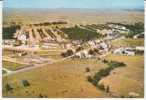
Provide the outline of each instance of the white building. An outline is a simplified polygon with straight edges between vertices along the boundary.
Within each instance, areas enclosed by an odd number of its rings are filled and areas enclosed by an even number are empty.
[[[142,34],[137,34],[133,36],[134,39],[143,38],[144,38],[144,32],[140,33]]]
[[[22,35],[18,35],[17,39],[20,40],[24,45],[26,43],[27,39],[26,35],[24,34],[20,34]]]
[[[75,56],[75,57],[82,58],[92,58],[93,56],[89,54],[87,50],[84,50],[84,51],[76,53]]]
[[[144,46],[138,46],[137,45],[136,50],[140,51],[144,51]]]
[[[108,51],[109,47],[108,49],[108,44],[104,43],[106,42],[101,42],[99,45],[101,49],[105,51],[105,52],[109,52]]]
[[[113,54],[125,55],[130,56],[134,56],[135,54],[135,49],[130,47],[124,47],[126,48],[122,47],[120,48],[119,48],[113,51]]]

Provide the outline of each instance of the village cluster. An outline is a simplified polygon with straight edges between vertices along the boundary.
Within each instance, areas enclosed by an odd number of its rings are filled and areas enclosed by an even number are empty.
[[[121,25],[111,24],[107,24],[106,28],[100,28],[94,29],[96,28],[90,27],[95,30],[97,30],[95,31],[105,37],[96,39],[90,40],[86,42],[80,41],[82,40],[77,40],[69,41],[66,39],[67,35],[65,33],[62,37],[63,32],[60,30],[56,28],[55,29],[50,27],[48,28],[45,27],[41,28],[42,26],[38,28],[28,28],[28,26],[25,30],[24,26],[21,30],[19,28],[14,35],[14,38],[16,39],[7,40],[3,40],[3,48],[9,50],[16,51],[20,51],[19,54],[21,56],[27,54],[27,52],[36,52],[41,49],[46,49],[44,50],[51,49],[60,49],[64,52],[62,53],[68,52],[68,50],[71,50],[72,53],[68,54],[71,55],[69,56],[74,55],[73,57],[84,58],[99,57],[99,55],[105,55],[109,53],[117,54],[122,55],[132,56],[138,54],[143,54],[144,52],[144,46],[128,47],[121,47],[123,46],[114,47],[112,46],[111,41],[113,41],[126,38],[123,34],[129,33],[131,31],[125,27]],[[142,33],[134,35],[133,38],[133,39],[144,38],[144,32],[142,32]]]

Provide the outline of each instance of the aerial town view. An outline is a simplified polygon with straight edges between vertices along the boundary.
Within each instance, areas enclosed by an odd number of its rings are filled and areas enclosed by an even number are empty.
[[[6,98],[79,98],[144,98],[144,7],[143,0],[113,0],[112,5],[109,0],[36,0],[13,0],[4,0],[3,19],[3,31],[2,38],[3,36],[2,47],[2,96]]]

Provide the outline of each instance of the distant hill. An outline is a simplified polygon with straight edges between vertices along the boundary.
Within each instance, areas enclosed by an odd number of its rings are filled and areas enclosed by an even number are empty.
[[[112,10],[108,9],[106,10],[88,9],[77,9],[79,8],[74,9],[68,8],[70,9],[65,8],[51,9],[28,9],[16,9],[4,8],[4,13],[3,11],[4,19],[4,25],[8,25],[12,22],[17,22],[25,24],[34,23],[36,22],[49,21],[57,19],[65,19],[69,21],[71,25],[74,24],[91,24],[98,23],[100,24],[108,22],[114,22],[125,23],[129,24],[137,22],[143,22],[144,20],[144,13],[142,10],[135,9],[129,10],[131,9],[119,10]]]

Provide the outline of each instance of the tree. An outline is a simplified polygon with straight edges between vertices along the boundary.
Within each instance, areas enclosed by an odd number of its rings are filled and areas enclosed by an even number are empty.
[[[97,87],[101,90],[105,91],[105,86],[102,84],[98,84]]]
[[[94,55],[94,52],[91,48],[88,52],[90,55]]]
[[[66,54],[67,52],[67,56],[69,56],[73,55],[73,51],[71,50],[67,50]]]
[[[87,76],[87,80],[92,83],[93,80],[91,76]]]
[[[110,92],[110,88],[111,87],[107,86],[106,91],[108,94]]]
[[[79,46],[76,50],[76,52],[78,52],[84,49],[82,48],[84,47]]]
[[[105,59],[104,58],[103,63],[107,63],[109,62]]]
[[[87,66],[86,71],[86,72],[90,72],[90,70]]]
[[[70,49],[65,52],[61,53],[61,56],[65,57],[73,55],[73,51]]]

